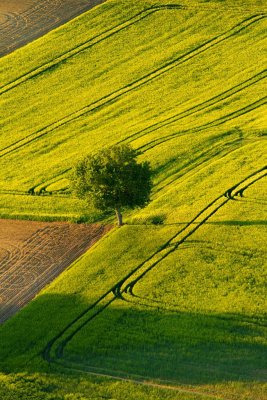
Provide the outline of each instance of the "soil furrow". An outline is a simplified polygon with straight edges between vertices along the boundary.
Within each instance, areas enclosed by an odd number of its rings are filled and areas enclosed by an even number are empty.
[[[24,45],[57,27],[85,12],[99,4],[103,3],[106,0],[93,0],[86,3],[84,1],[76,0],[78,1],[69,0],[65,2],[61,0],[43,1],[35,2],[32,0],[28,3],[33,3],[33,6],[26,8],[28,4],[11,4],[10,7],[4,5],[0,8],[8,17],[4,23],[0,25],[0,32],[3,37],[0,56],[6,55],[22,45]]]
[[[78,258],[102,236],[111,227],[106,227],[99,225],[73,225],[65,223],[55,224],[54,223],[39,229],[23,242],[19,248],[18,252],[16,247],[13,252],[4,253],[3,265],[1,262],[0,287],[0,322],[3,322],[34,297],[44,286],[50,282]],[[43,223],[34,223],[37,225],[46,225]],[[26,227],[32,223],[24,223]]]

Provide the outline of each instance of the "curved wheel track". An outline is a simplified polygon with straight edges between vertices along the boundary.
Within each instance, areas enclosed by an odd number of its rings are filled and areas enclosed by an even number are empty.
[[[1,260],[0,277],[0,298],[2,299],[0,303],[0,323],[7,319],[24,305],[30,301],[46,284],[50,282],[57,276],[67,267],[80,256],[101,237],[106,230],[103,226],[78,226],[65,224],[54,226],[48,226],[39,229],[33,234],[20,246],[14,246],[11,248],[10,244],[5,245],[7,250]]]
[[[251,174],[230,188],[211,202],[196,215],[188,224],[169,239],[162,247],[134,269],[127,275],[100,297],[95,303],[91,305],[72,321],[47,344],[42,354],[44,360],[50,363],[55,363],[65,368],[75,371],[86,372],[98,376],[103,376],[120,380],[127,380],[146,385],[155,385],[148,382],[146,377],[138,379],[132,378],[126,378],[118,374],[115,376],[112,370],[107,373],[102,372],[101,369],[77,364],[64,359],[64,350],[66,346],[77,333],[86,325],[96,317],[117,299],[134,301],[134,295],[133,290],[135,285],[150,271],[155,268],[164,259],[175,250],[190,237],[221,208],[230,201],[243,194],[244,190],[251,186],[266,176],[267,167],[266,166]],[[179,388],[163,383],[162,387],[173,390],[184,391]],[[213,395],[214,400],[221,398],[215,395]],[[210,395],[203,393],[199,393],[205,397]]]
[[[3,38],[1,42],[0,51],[0,55],[5,55],[11,52],[17,48],[39,37],[54,28],[64,23],[85,11],[86,11],[105,0],[98,0],[87,2],[87,4],[83,1],[68,0],[67,3],[62,0],[29,0],[29,4],[33,4],[31,6],[21,3],[12,3],[10,8],[3,6],[0,10],[4,10],[1,15],[4,20],[0,25],[0,34]]]
[[[164,248],[158,260],[159,253],[155,260],[150,260],[151,265],[144,265],[141,272],[140,268],[136,273],[136,277],[133,276],[120,284],[117,288],[117,295],[122,298],[127,294],[133,295],[133,290],[136,283],[146,275],[150,271],[154,268],[164,259],[170,254],[178,249],[178,247],[188,239],[194,233],[211,217],[226,204],[229,200],[233,200],[242,193],[249,187],[254,184],[259,180],[265,178],[267,168],[266,166],[229,189],[222,195],[217,198],[206,207],[169,241],[167,247]]]

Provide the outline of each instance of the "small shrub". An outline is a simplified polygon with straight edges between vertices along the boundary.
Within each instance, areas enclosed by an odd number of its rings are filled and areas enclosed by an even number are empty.
[[[156,225],[162,225],[164,223],[165,219],[165,215],[162,215],[158,214],[160,215],[155,215],[150,217],[148,220],[149,223]]]

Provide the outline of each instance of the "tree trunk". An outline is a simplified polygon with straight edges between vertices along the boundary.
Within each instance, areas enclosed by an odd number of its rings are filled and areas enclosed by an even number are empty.
[[[118,222],[118,226],[121,227],[123,225],[122,216],[122,215],[119,208],[117,208],[115,209]]]

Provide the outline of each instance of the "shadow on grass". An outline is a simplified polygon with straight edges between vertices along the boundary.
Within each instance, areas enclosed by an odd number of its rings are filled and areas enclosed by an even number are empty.
[[[186,312],[171,312],[158,309],[153,310],[132,305],[116,299],[106,310],[97,309],[100,313],[79,331],[66,345],[61,362],[73,362],[82,372],[86,370],[120,376],[169,381],[178,384],[211,384],[230,381],[261,381],[266,378],[264,370],[267,353],[264,343],[265,328],[256,318],[243,315],[208,315]],[[16,315],[0,327],[0,364],[2,371],[35,372],[57,370],[57,366],[50,365],[42,359],[42,353],[47,343],[61,331],[89,306],[78,294],[61,295],[57,294],[42,294]]]
[[[238,226],[250,226],[263,225],[263,226],[267,225],[267,221],[265,220],[247,220],[241,221],[243,220],[224,220],[222,221],[208,221],[204,223],[207,225],[219,225]],[[187,222],[181,222],[177,223],[169,223],[163,224],[164,226],[181,225],[186,225],[189,223]],[[194,222],[190,224],[193,226],[198,224],[198,222]]]
[[[239,226],[246,226],[263,225],[267,225],[267,221],[265,220],[247,220],[243,221],[237,220],[231,220],[227,221],[223,220],[225,221],[217,221],[207,222],[207,224],[214,225],[220,225]]]
[[[134,307],[120,308],[111,306],[85,327],[69,342],[64,351],[63,358],[75,363],[80,369],[109,373],[123,377],[128,376],[135,378],[162,380],[182,384],[208,384],[238,380],[251,381],[264,379],[264,367],[267,354],[266,348],[258,338],[264,335],[264,328],[253,319],[248,317],[244,320],[238,316],[193,314],[194,313],[176,313],[160,310],[142,309]]]

